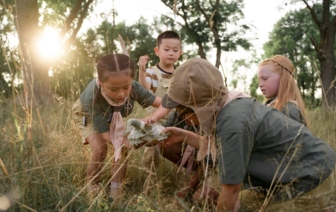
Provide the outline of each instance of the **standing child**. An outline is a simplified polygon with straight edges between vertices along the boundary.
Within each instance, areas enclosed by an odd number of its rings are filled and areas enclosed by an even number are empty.
[[[135,100],[143,107],[158,106],[162,100],[145,89],[137,82],[133,80],[135,75],[135,68],[134,63],[127,55],[119,54],[108,54],[100,59],[97,66],[98,77],[89,83],[73,107],[74,119],[83,136],[83,143],[91,146],[91,156],[88,164],[87,171],[88,191],[95,193],[99,190],[99,183],[103,162],[107,155],[108,149],[108,143],[112,143],[114,151],[114,157],[111,174],[112,174],[110,193],[110,197],[115,199],[121,194],[122,184],[126,171],[126,163],[125,159],[127,142],[124,138],[124,128],[123,117],[127,117],[133,110]]]
[[[307,125],[307,121],[305,113],[305,108],[303,99],[294,78],[294,67],[291,61],[287,58],[281,55],[278,55],[266,60],[261,63],[258,68],[258,73],[259,85],[260,89],[267,100],[266,105],[277,109],[282,112],[289,117],[306,125]]]
[[[257,207],[254,211],[322,211],[335,192],[335,171],[336,153],[327,143],[316,137],[302,124],[286,117],[278,110],[261,104],[241,93],[233,91],[228,92],[223,82],[222,76],[219,70],[206,60],[198,58],[194,58],[186,61],[174,71],[174,74],[170,81],[170,88],[166,96],[162,100],[162,106],[166,108],[183,108],[189,111],[189,119],[194,121],[199,126],[203,134],[199,135],[189,131],[174,127],[168,127],[165,131],[170,133],[169,137],[165,140],[163,146],[183,141],[199,149],[198,157],[199,161],[210,152],[214,160],[218,162],[221,186],[216,208],[216,211],[238,211],[239,201],[244,212],[255,203]],[[255,194],[249,196],[243,194],[253,187],[260,188],[254,190]],[[161,117],[155,112],[152,117],[157,119]],[[245,189],[239,194],[243,183]]]
[[[156,46],[154,49],[155,54],[159,57],[160,60],[159,63],[152,67],[146,69],[146,64],[150,58],[146,55],[140,57],[138,62],[139,68],[139,81],[142,86],[148,90],[152,91],[155,95],[162,98],[167,92],[168,87],[170,78],[175,68],[175,64],[179,58],[182,53],[181,47],[181,43],[179,35],[173,31],[170,30],[162,32],[157,38],[156,41]],[[159,160],[160,154],[161,156],[159,146],[152,147],[146,147],[144,152],[143,161],[144,165],[149,168],[153,162],[157,165]],[[149,107],[147,111],[149,116],[154,112],[156,108]],[[164,118],[158,121],[160,124],[165,125],[167,120],[168,119]],[[166,115],[167,118],[174,115],[174,110],[171,110],[169,114]],[[171,118],[168,120],[172,120]]]
[[[174,65],[177,61],[182,53],[180,36],[174,31],[169,30],[163,32],[157,37],[156,44],[154,51],[160,60],[159,63],[152,67],[146,69],[146,64],[150,58],[146,55],[139,58],[139,81],[146,89],[151,91],[156,95],[162,98],[167,92],[170,79],[176,67]],[[181,143],[177,143],[160,151],[160,146],[148,147],[145,148],[143,159],[143,163],[146,167],[150,168],[153,162],[157,166],[161,154],[169,160],[180,165],[180,169],[183,165],[189,172],[193,167],[193,156],[195,153],[195,148],[186,144],[185,148]],[[192,124],[185,123],[181,116],[177,114],[175,110],[171,110],[164,118],[157,121],[161,124],[167,126],[176,126],[193,131],[195,127],[190,125]],[[176,195],[184,198],[192,186],[194,188],[197,184],[201,170],[199,168],[186,186],[187,190],[181,191]],[[150,115],[157,109],[151,107],[148,110],[148,115]],[[183,154],[183,158],[181,158],[181,154]]]

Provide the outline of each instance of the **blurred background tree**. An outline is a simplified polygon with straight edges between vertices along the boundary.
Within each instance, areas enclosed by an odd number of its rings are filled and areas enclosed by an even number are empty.
[[[69,48],[71,44],[75,41],[77,34],[81,27],[84,20],[88,13],[92,9],[91,5],[93,0],[46,1],[28,0],[15,1],[15,4],[9,1],[5,7],[11,6],[13,8],[12,13],[18,36],[20,48],[20,53],[24,85],[25,85],[28,98],[37,99],[41,104],[49,94],[50,90],[49,77],[49,68],[58,61],[42,59],[37,46],[43,32],[44,27],[49,25],[61,29],[59,35],[61,40],[63,40],[65,48]]]
[[[318,1],[314,1],[302,0],[298,1],[304,4],[312,19],[315,25],[314,29],[320,34],[318,36],[314,36],[314,34],[307,34],[315,51],[317,58],[319,62],[320,77],[322,86],[322,94],[324,105],[330,108],[336,108],[336,67],[335,48],[336,26],[336,2],[328,0]],[[295,2],[299,2],[296,0],[292,1]],[[304,30],[308,30],[307,28]]]
[[[207,55],[211,49],[215,50],[216,59],[215,66],[219,67],[221,63],[221,57],[222,51],[237,51],[238,47],[242,47],[246,50],[250,49],[251,43],[244,35],[248,32],[250,28],[247,24],[239,22],[244,16],[242,9],[244,6],[244,0],[232,1],[222,1],[218,0],[212,1],[188,0],[181,1],[169,0],[160,0],[178,16],[182,19],[182,23],[176,22],[183,30],[187,37],[184,41],[189,44],[196,44],[198,48],[198,55],[202,58],[207,59]]]

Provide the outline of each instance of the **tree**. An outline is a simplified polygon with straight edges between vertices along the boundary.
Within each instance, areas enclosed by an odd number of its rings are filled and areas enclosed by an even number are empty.
[[[293,63],[296,68],[297,84],[304,98],[311,105],[315,105],[315,95],[319,77],[318,72],[316,69],[317,60],[315,52],[309,38],[318,36],[318,34],[314,28],[314,24],[307,10],[303,9],[292,11],[289,12],[275,24],[273,29],[269,36],[269,40],[264,45],[265,57],[268,58],[278,54],[288,57]]]
[[[15,52],[12,46],[10,37],[13,36],[14,31],[14,27],[12,25],[11,16],[10,14],[11,8],[7,8],[0,3],[0,92],[0,97],[9,97],[12,93],[15,86],[14,85],[15,76],[17,75],[17,69],[15,65],[15,58],[18,58],[16,51]]]
[[[89,8],[93,1],[94,0],[58,1],[41,1],[39,5],[37,0],[16,0],[13,12],[15,19],[16,27],[20,43],[21,57],[21,61],[23,72],[24,83],[30,98],[37,97],[43,102],[44,94],[50,91],[49,85],[48,72],[49,68],[54,61],[47,61],[40,58],[36,45],[42,33],[42,30],[46,23],[40,23],[39,18],[45,18],[47,20],[56,15],[61,18],[54,20],[56,22],[60,25],[62,25],[62,30],[60,34],[66,42],[65,43],[68,48],[72,42],[73,42],[88,12]],[[49,10],[44,9],[40,15],[39,9],[43,6]],[[57,13],[53,12],[57,9]]]
[[[182,19],[183,23],[176,21],[175,22],[181,27],[188,37],[186,41],[190,44],[196,44],[198,48],[198,53],[201,58],[207,58],[206,52],[210,49],[215,48],[216,52],[216,59],[215,66],[219,68],[221,57],[221,51],[236,51],[240,46],[247,50],[251,45],[248,40],[244,36],[250,27],[239,22],[243,17],[243,14],[241,8],[243,8],[243,0],[233,1],[221,1],[217,0],[213,1],[187,0],[175,1],[177,0],[161,0],[164,4],[174,12],[174,14]]]
[[[322,90],[325,104],[330,107],[336,107],[336,82],[335,78],[336,66],[335,51],[334,51],[336,31],[336,6],[335,1],[325,0],[322,1],[322,11],[318,9],[321,8],[314,2],[310,4],[307,0],[301,0],[304,4],[310,13],[318,30],[319,34],[319,38],[315,37],[310,37],[311,42],[316,52],[320,65],[321,78],[322,86]]]
[[[159,60],[157,56],[154,53],[154,48],[156,45],[156,40],[153,36],[154,30],[152,26],[148,25],[146,19],[140,17],[136,23],[132,25],[128,26],[123,22],[118,23],[114,26],[106,20],[102,22],[100,26],[97,29],[95,42],[102,41],[99,43],[103,43],[102,48],[102,54],[113,53],[123,53],[121,43],[124,42],[128,53],[132,60],[136,63],[141,55],[149,55],[151,59],[150,61],[152,65],[156,64]]]

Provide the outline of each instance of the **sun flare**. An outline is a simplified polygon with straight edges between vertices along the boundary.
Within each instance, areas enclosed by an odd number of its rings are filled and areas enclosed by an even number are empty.
[[[62,53],[62,43],[60,39],[58,37],[58,31],[55,29],[51,27],[46,27],[45,26],[44,31],[38,44],[39,48],[39,50],[42,56],[49,59],[53,59],[59,57]]]

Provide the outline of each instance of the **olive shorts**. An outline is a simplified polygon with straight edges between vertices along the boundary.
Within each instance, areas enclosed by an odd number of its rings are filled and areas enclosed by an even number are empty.
[[[74,104],[72,108],[72,119],[76,128],[77,132],[81,135],[83,144],[88,144],[87,140],[88,136],[89,136],[98,132],[94,129],[93,124],[89,115],[85,110],[80,101],[80,99],[78,99]]]
[[[259,210],[264,207],[265,210],[261,210],[268,212],[274,211],[281,212],[301,212],[319,212],[324,210],[334,197],[335,189],[335,169],[328,178],[318,186],[314,189],[302,195],[291,200],[280,202],[270,202],[266,208],[264,204],[265,200],[265,195],[256,189],[247,189],[240,192],[239,197],[239,201],[242,209],[248,211],[252,211]]]

